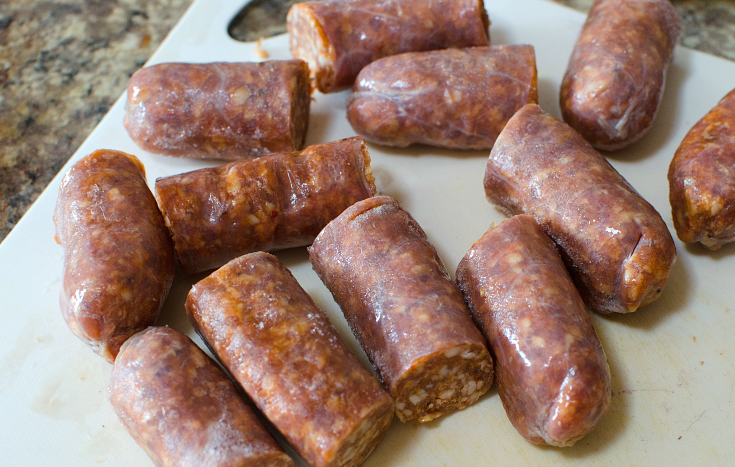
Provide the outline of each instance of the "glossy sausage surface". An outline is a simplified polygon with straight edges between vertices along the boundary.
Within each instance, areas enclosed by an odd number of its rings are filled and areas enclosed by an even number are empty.
[[[571,446],[591,430],[609,407],[611,399],[610,371],[604,353],[585,306],[568,273],[554,245],[531,216],[517,215],[491,229],[473,245],[458,266],[457,280],[476,321],[489,341],[494,359],[498,391],[509,419],[520,434],[532,442],[557,446]]]
[[[667,227],[661,217],[609,163],[569,126],[545,112],[538,105],[528,104],[509,121],[492,149],[485,172],[484,184],[487,197],[508,214],[531,214],[557,245],[586,304],[596,311],[630,313],[659,297],[676,257],[675,246]]]
[[[256,63],[165,63],[143,68],[134,73],[127,85],[126,114],[122,123],[136,144],[146,151],[173,156],[232,160],[249,159],[273,153],[298,150],[303,147],[309,118],[311,88],[307,63],[300,60],[287,60]]]
[[[560,91],[560,104],[564,120],[597,149],[616,150],[635,142],[647,132],[653,122],[663,94],[667,70],[673,59],[674,48],[680,32],[680,22],[677,12],[668,0],[595,0],[573,52]]]
[[[186,309],[197,331],[263,413],[284,436],[291,445],[312,467],[358,466],[381,441],[393,418],[394,403],[374,377],[364,369],[342,341],[324,312],[318,308],[283,264],[270,254],[259,252],[237,258],[196,284],[190,292],[186,302]]]
[[[215,268],[240,255],[255,251],[271,251],[310,244],[326,224],[352,204],[375,193],[368,150],[362,138],[355,137],[339,141],[311,146],[300,152],[275,154],[252,160],[235,162],[218,167],[204,169],[158,179],[155,188],[157,201],[173,237],[177,254],[183,271],[188,274]]]
[[[700,242],[706,247],[712,250],[718,249],[724,244],[735,240],[735,90],[729,93],[689,131],[677,150],[669,168],[668,176],[670,189],[670,201],[675,228],[679,239],[685,242]]]
[[[91,346],[95,352],[112,362],[126,339],[154,323],[172,284],[174,272],[174,260],[172,243],[152,193],[146,184],[144,167],[135,156],[113,150],[99,150],[77,161],[62,179],[54,215],[57,242],[64,248],[63,282],[60,297],[61,308],[65,321],[75,335]]]
[[[232,467],[252,466],[263,467],[293,467],[293,462],[268,432],[260,419],[221,369],[185,335],[166,327],[152,327],[135,335],[124,344],[116,360],[108,388],[109,399],[120,419],[133,437],[159,467],[189,466]]]
[[[456,284],[452,281],[436,251],[417,222],[390,197],[378,196],[357,203],[345,211],[322,231],[309,249],[312,265],[341,308],[354,334],[367,354],[382,382],[396,402],[396,413],[402,421],[418,418],[421,423],[472,405],[491,386],[493,374],[492,362],[483,337],[474,324]]]
[[[388,57],[372,62],[360,72],[347,102],[347,118],[355,131],[369,141],[390,146],[404,147],[416,143],[463,149],[490,149],[503,127],[516,111],[526,104],[537,102],[537,78],[534,49],[528,45],[511,45],[406,53]]]
[[[297,3],[290,8],[287,21],[292,56],[307,61],[318,88],[323,93],[339,91],[352,85],[360,70],[371,62],[380,58],[405,52],[434,50],[455,47],[485,46],[489,44],[488,26],[489,22],[482,0],[329,0]]]

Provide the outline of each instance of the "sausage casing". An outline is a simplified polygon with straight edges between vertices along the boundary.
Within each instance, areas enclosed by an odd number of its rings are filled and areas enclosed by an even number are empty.
[[[308,463],[314,467],[357,466],[366,458],[383,437],[393,417],[393,402],[374,377],[368,373],[346,347],[323,311],[319,309],[286,268],[274,256],[258,251],[233,260],[193,287],[186,301],[186,309],[196,329],[264,414]]]
[[[402,421],[418,418],[420,422],[429,421],[444,414],[467,407],[476,401],[492,384],[492,361],[482,335],[473,323],[459,290],[446,271],[437,253],[416,221],[391,198],[379,196],[356,203],[327,225],[308,250],[313,267],[339,304],[354,334],[367,354],[382,382],[396,402],[396,413]]]
[[[677,150],[669,168],[668,177],[670,188],[670,201],[675,228],[679,239],[685,242],[700,242],[709,249],[714,250],[718,249],[724,244],[735,240],[735,89],[729,93],[689,131]]]
[[[457,267],[457,280],[475,320],[487,338],[493,353],[498,391],[508,417],[520,434],[532,442],[557,446],[571,446],[591,430],[610,405],[611,397],[610,372],[603,349],[593,327],[585,306],[568,273],[553,243],[543,232],[531,216],[520,215],[511,218],[486,233],[469,251]]]
[[[144,167],[136,157],[118,151],[99,150],[77,161],[62,179],[54,215],[57,242],[64,248],[64,269],[60,303],[63,316],[73,333],[91,346],[95,352],[112,362],[126,339],[154,323],[172,284],[174,272],[174,260],[172,243],[154,198],[146,183]]]
[[[492,149],[485,172],[484,185],[488,199],[510,214],[526,213],[533,216],[545,232],[557,245],[586,304],[595,310],[603,312],[631,312],[659,297],[676,257],[675,245],[664,222],[654,208],[642,198],[615,169],[578,134],[567,125],[545,112],[538,105],[530,104],[523,108],[509,121]]]
[[[339,141],[311,146],[300,152],[275,154],[252,160],[235,162],[221,166],[158,179],[155,188],[157,201],[171,231],[182,270],[188,274],[215,268],[240,255],[259,250],[268,251],[308,245],[328,222],[353,203],[374,194],[375,186],[370,167],[370,156],[362,138],[355,137]]]
[[[299,60],[257,62],[255,63],[165,63],[143,68],[134,73],[128,82],[126,112],[123,123],[132,139],[144,150],[165,155],[199,158],[211,158],[232,160],[249,159],[273,153],[298,150],[303,147],[309,118],[311,88],[307,63]]]
[[[405,52],[489,45],[488,27],[489,23],[482,0],[328,0],[297,3],[290,8],[287,21],[292,56],[307,61],[318,88],[323,93],[339,91],[352,85],[360,70],[371,62],[380,58]]]
[[[267,467],[293,467],[293,462],[268,432],[259,418],[220,368],[185,335],[164,327],[151,327],[130,338],[123,346],[116,360],[108,388],[108,396],[118,416],[133,437],[159,467],[189,466],[236,467],[247,465]]]
[[[371,63],[360,72],[347,103],[347,118],[355,131],[369,141],[384,145],[404,147],[414,143],[465,149],[490,149],[501,130],[513,114],[525,104],[537,102],[537,78],[534,49],[529,45],[509,45],[406,53],[383,58]]]
[[[673,59],[674,48],[680,31],[680,22],[677,12],[668,0],[595,0],[573,52],[560,91],[560,104],[564,120],[597,149],[612,150],[623,148],[642,137],[650,127],[656,115],[663,93],[667,69]]]

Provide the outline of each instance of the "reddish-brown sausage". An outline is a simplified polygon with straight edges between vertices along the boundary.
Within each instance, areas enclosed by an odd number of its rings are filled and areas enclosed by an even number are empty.
[[[108,396],[118,416],[133,437],[159,467],[189,466],[234,467],[248,466],[277,467],[293,466],[293,462],[268,432],[261,421],[222,370],[185,335],[164,327],[151,327],[130,338],[123,346],[116,360],[108,388]]]
[[[664,222],[654,208],[637,194],[624,178],[572,128],[545,112],[538,105],[528,104],[509,121],[492,150],[487,164],[484,182],[486,196],[509,214],[530,213],[557,245],[587,305],[601,312],[631,312],[659,297],[676,257],[675,245]]]
[[[368,456],[385,434],[393,415],[393,402],[374,377],[363,368],[343,343],[324,312],[318,308],[292,275],[276,258],[259,251],[235,259],[193,287],[186,302],[186,309],[196,329],[265,415],[309,464],[315,467],[357,466]]]
[[[337,91],[351,86],[361,69],[371,62],[380,58],[405,52],[434,50],[455,47],[485,46],[489,44],[488,26],[489,22],[482,0],[328,0],[298,3],[292,6],[289,12],[287,22],[290,35],[290,46],[293,57],[307,61],[320,91],[324,93]]]
[[[91,346],[95,352],[112,362],[126,339],[154,323],[172,284],[174,272],[174,260],[172,243],[154,198],[146,183],[144,167],[136,157],[118,151],[98,150],[78,161],[62,179],[54,216],[57,242],[64,248],[64,268],[60,302],[64,319],[74,334]]]
[[[735,89],[729,93],[689,131],[676,152],[669,169],[670,201],[675,228],[679,239],[685,242],[700,242],[709,249],[716,250],[724,244],[735,240]]]
[[[501,130],[513,114],[525,104],[537,102],[536,73],[534,49],[528,45],[513,45],[405,53],[374,61],[360,72],[347,103],[347,118],[355,131],[369,141],[384,145],[404,147],[414,143],[465,149],[490,149]]]
[[[593,327],[585,306],[568,273],[552,241],[546,236],[532,217],[520,215],[511,218],[486,233],[469,251],[457,267],[457,280],[476,321],[489,341],[494,359],[498,391],[508,417],[520,434],[532,442],[557,446],[571,446],[591,430],[611,404],[610,372],[603,349]]]
[[[325,227],[309,249],[312,265],[341,308],[352,330],[396,403],[396,413],[402,421],[415,418],[424,422],[470,405],[489,389],[493,377],[492,361],[482,335],[475,326],[460,293],[422,229],[410,215],[392,198],[379,196],[356,203]]]
[[[155,188],[157,201],[171,231],[182,270],[188,274],[215,268],[240,255],[258,250],[271,251],[310,244],[323,227],[350,205],[375,193],[375,185],[370,169],[370,159],[367,148],[362,138],[355,137],[335,142],[311,146],[301,152],[276,154],[249,161],[240,161],[214,168],[203,169],[157,180]]]
[[[572,55],[560,91],[560,104],[564,120],[596,148],[604,150],[620,149],[636,141],[648,131],[657,112],[663,92],[667,69],[673,59],[674,48],[680,31],[680,21],[676,11],[668,0],[595,0]]]
[[[175,156],[236,160],[253,158],[273,153],[300,150],[303,146],[309,118],[311,88],[307,63],[300,60],[255,63],[210,63],[204,64],[166,63],[143,68],[134,73],[128,82],[126,112],[123,123],[131,137],[141,148],[151,152]]]

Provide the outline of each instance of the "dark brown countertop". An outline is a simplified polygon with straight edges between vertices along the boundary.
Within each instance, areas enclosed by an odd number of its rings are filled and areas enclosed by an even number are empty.
[[[0,240],[4,238],[122,93],[130,75],[144,64],[190,5],[193,0],[69,0],[59,3],[48,0],[8,0],[0,4]],[[672,0],[682,18],[682,45],[735,60],[735,0]],[[285,13],[294,0],[254,0],[246,16],[230,29],[233,37],[249,39],[284,32]],[[589,10],[593,0],[553,0],[583,11]]]
[[[144,64],[182,15],[192,0],[149,1],[145,0],[66,0],[62,3],[45,0],[12,0],[0,3],[0,238],[3,239],[89,134],[124,90],[129,76]]]

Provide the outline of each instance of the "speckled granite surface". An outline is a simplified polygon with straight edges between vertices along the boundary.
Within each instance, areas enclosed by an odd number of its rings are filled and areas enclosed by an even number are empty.
[[[144,64],[185,11],[192,0],[66,0],[62,2],[31,0],[0,0],[0,239],[4,238],[50,181],[72,155],[124,90],[129,76]]]
[[[679,43],[684,46],[726,58],[735,61],[735,0],[671,0],[682,20],[682,31]],[[584,12],[588,12],[594,0],[552,0],[558,3],[563,4]]]
[[[0,0],[0,239],[4,238],[124,90],[128,77],[146,61],[193,0],[65,0],[61,2],[37,0]],[[672,0],[683,20],[681,44],[735,61],[735,0]],[[254,0],[248,9],[230,28],[232,37],[248,40],[283,32],[286,12],[294,0]],[[553,0],[583,11],[589,10],[593,0]]]

